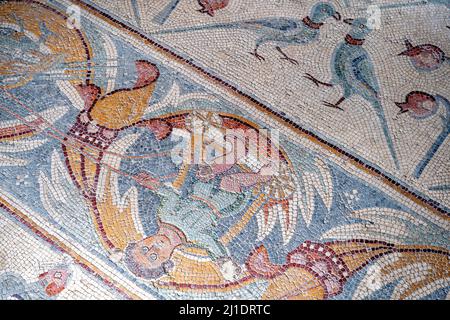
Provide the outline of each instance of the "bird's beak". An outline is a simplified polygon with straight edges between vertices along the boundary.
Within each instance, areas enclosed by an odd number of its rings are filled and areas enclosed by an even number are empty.
[[[353,25],[352,24],[354,20],[355,19],[349,18],[348,19],[344,19],[343,22],[349,25]]]
[[[342,17],[340,13],[336,11],[334,15],[333,14],[333,18],[334,18],[338,21],[340,21]]]

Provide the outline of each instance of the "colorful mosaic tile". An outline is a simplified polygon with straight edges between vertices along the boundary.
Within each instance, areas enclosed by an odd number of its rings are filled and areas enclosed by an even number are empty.
[[[0,299],[448,299],[450,284],[449,265],[450,227],[450,57],[450,1],[357,1],[175,0],[84,0],[0,1]]]

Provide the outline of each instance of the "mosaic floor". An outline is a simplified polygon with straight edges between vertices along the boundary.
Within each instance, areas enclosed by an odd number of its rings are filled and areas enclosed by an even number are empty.
[[[0,299],[450,299],[450,197],[450,55],[450,0],[355,1],[279,0],[119,0],[42,0],[38,1],[0,1]]]

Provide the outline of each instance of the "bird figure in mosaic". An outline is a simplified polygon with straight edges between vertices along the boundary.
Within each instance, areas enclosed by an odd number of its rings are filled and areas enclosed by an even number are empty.
[[[441,115],[442,127],[440,134],[436,137],[434,142],[425,155],[416,167],[414,171],[414,177],[419,178],[447,138],[450,133],[450,102],[445,98],[439,95],[434,96],[424,92],[418,91],[412,91],[406,97],[405,102],[399,103],[397,101],[396,105],[400,108],[399,114],[407,113],[413,118],[420,121],[420,120],[427,119],[437,113],[441,105],[445,108],[445,114]]]
[[[389,130],[386,118],[380,99],[380,89],[377,78],[375,73],[372,59],[368,52],[363,48],[365,38],[371,31],[366,18],[360,18],[356,19],[347,19],[343,21],[352,26],[351,31],[346,35],[345,40],[337,46],[333,54],[331,65],[333,77],[330,83],[320,81],[310,74],[304,76],[318,86],[322,85],[328,87],[332,87],[338,85],[342,87],[344,92],[342,97],[335,103],[331,103],[324,101],[325,106],[342,110],[341,104],[352,96],[356,95],[360,96],[370,103],[377,116],[382,129],[392,158],[397,168],[399,168],[399,164]]]
[[[260,46],[267,43],[274,43],[278,52],[282,55],[281,59],[285,60],[293,64],[298,64],[298,61],[288,56],[283,50],[283,48],[292,45],[296,45],[307,44],[318,40],[320,33],[320,29],[323,25],[326,19],[332,17],[338,20],[342,18],[331,3],[320,2],[312,7],[310,15],[301,20],[297,19],[273,17],[235,22],[206,25],[159,31],[151,34],[154,35],[170,34],[217,29],[241,29],[254,31],[257,36],[254,50],[250,53],[259,60],[265,61],[265,58],[258,53]]]
[[[433,71],[437,69],[442,66],[445,62],[450,63],[450,58],[446,56],[442,49],[434,45],[428,44],[424,44],[416,46],[413,46],[409,40],[405,40],[405,44],[407,49],[399,54],[399,56],[404,56],[409,57],[412,64],[416,70],[421,71]]]

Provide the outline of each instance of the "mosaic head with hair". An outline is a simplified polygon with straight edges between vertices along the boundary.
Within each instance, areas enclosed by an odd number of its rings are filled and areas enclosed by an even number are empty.
[[[177,228],[171,225],[166,224],[162,224],[158,232],[154,235],[145,238],[137,242],[130,243],[125,250],[124,261],[126,266],[135,276],[150,280],[159,278],[172,270],[174,264],[171,260],[172,255],[176,247],[186,242],[186,239],[183,233]]]

